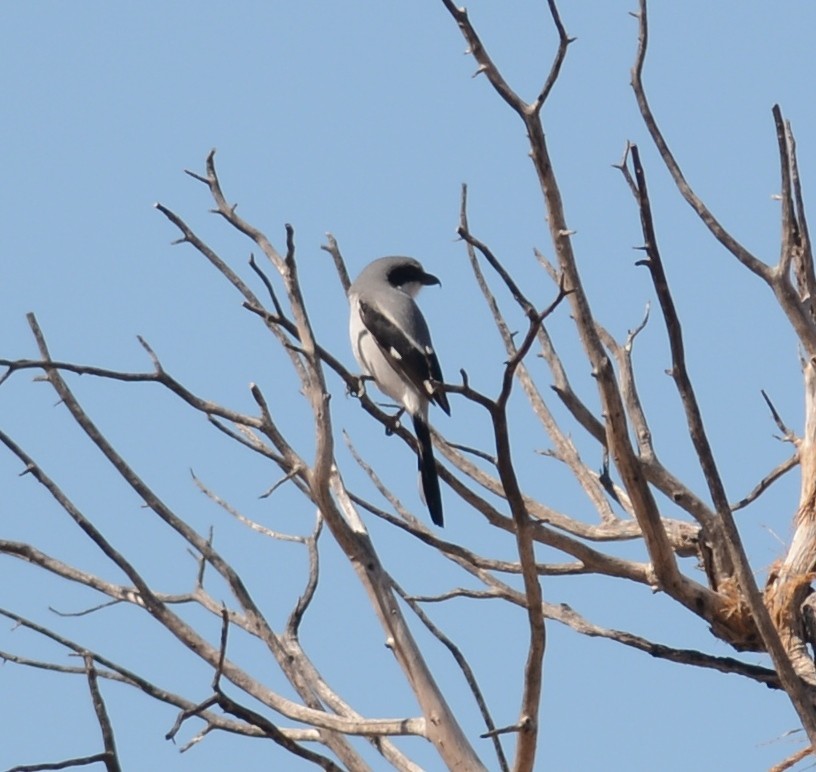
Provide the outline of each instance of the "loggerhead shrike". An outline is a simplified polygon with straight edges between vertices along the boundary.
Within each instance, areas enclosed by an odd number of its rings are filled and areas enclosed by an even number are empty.
[[[443,377],[426,322],[413,299],[424,286],[441,283],[438,278],[426,272],[417,260],[407,257],[384,257],[374,261],[367,266],[349,288],[350,316],[350,334],[353,352],[364,373],[373,378],[379,389],[396,401],[411,415],[418,444],[418,462],[423,498],[436,525],[443,526],[442,500],[428,425],[428,406],[433,401],[450,416],[450,407],[442,385]]]

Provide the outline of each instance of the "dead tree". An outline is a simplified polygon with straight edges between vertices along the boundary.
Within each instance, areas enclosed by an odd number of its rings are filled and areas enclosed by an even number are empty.
[[[180,233],[178,240],[207,260],[240,297],[245,309],[267,331],[295,375],[311,423],[292,432],[264,387],[251,385],[252,411],[215,403],[193,390],[140,338],[151,368],[127,372],[54,358],[35,315],[27,317],[39,354],[32,359],[2,359],[2,383],[32,371],[42,374],[71,418],[154,518],[186,544],[197,562],[188,593],[163,592],[68,495],[63,484],[0,427],[0,441],[117,571],[118,579],[65,562],[30,543],[0,539],[0,552],[90,590],[105,601],[82,613],[106,614],[111,605],[132,607],[134,625],[148,615],[213,673],[205,700],[176,693],[59,631],[58,622],[27,619],[11,608],[0,609],[5,618],[83,658],[82,665],[37,659],[20,652],[0,651],[5,661],[87,677],[103,739],[103,752],[58,763],[65,767],[98,761],[118,770],[114,731],[105,711],[98,680],[122,682],[179,711],[166,736],[174,738],[194,721],[200,727],[186,748],[217,731],[271,740],[292,755],[327,769],[367,770],[370,751],[398,770],[419,769],[402,737],[426,739],[449,769],[533,769],[537,762],[546,620],[681,664],[735,674],[788,694],[813,747],[816,737],[813,600],[810,585],[816,565],[816,323],[812,306],[816,278],[792,131],[778,107],[773,108],[781,170],[782,235],[778,263],[758,259],[719,223],[685,178],[649,106],[642,79],[648,43],[647,2],[640,1],[638,45],[631,83],[644,123],[679,192],[720,244],[771,290],[802,348],[806,415],[801,437],[787,427],[768,399],[773,418],[795,451],[738,503],[729,502],[686,363],[683,333],[658,241],[643,162],[637,146],[627,143],[619,168],[642,228],[642,265],[650,274],[668,340],[673,378],[705,483],[704,493],[679,479],[658,457],[636,381],[631,352],[644,323],[619,342],[601,325],[585,290],[554,160],[549,153],[542,114],[571,43],[554,1],[547,3],[560,41],[540,90],[528,102],[505,80],[463,8],[442,0],[482,75],[524,127],[546,214],[550,240],[537,254],[546,292],[520,287],[510,266],[471,230],[464,187],[457,233],[507,353],[490,392],[476,390],[465,372],[444,386],[452,399],[475,404],[484,420],[484,444],[466,448],[435,430],[441,481],[473,519],[512,538],[516,554],[511,561],[452,542],[410,512],[378,477],[377,464],[360,456],[347,437],[345,444],[371,482],[368,492],[346,483],[331,398],[344,389],[358,400],[366,419],[415,451],[414,439],[344,365],[348,353],[326,350],[311,323],[309,300],[299,279],[294,229],[287,224],[283,247],[241,217],[223,190],[211,152],[203,174],[188,173],[208,189],[218,216],[264,257],[245,276],[214,250],[185,219],[161,203],[155,207]],[[309,570],[286,619],[272,618],[244,576],[244,566],[221,551],[218,535],[196,529],[139,474],[95,421],[73,386],[78,376],[128,384],[135,400],[144,384],[155,384],[244,450],[280,472],[280,479],[263,496],[272,503],[283,488],[298,490],[312,524],[295,534],[272,529],[244,515],[202,480],[194,480],[203,493],[258,537],[300,546]],[[320,670],[300,635],[322,581],[320,554],[325,539],[331,539],[352,568],[417,707],[415,714],[373,718],[358,711]],[[712,635],[740,652],[767,652],[773,667],[662,644],[599,625],[541,593],[548,576],[588,575],[652,588],[708,624]],[[494,598],[522,609],[526,622],[526,656],[517,669],[522,697],[510,724],[494,716],[480,689],[477,670],[427,609],[457,598]],[[596,510],[594,522],[556,509],[524,492],[507,403],[515,390],[525,395],[531,418],[549,435],[552,456],[567,467]],[[802,480],[792,543],[759,588],[733,514],[759,498],[777,479],[798,465]],[[376,520],[426,549],[462,576],[462,584],[420,597],[398,583],[368,530]],[[486,741],[467,735],[439,684],[416,634],[422,627],[448,650],[482,715]],[[578,395],[547,328],[551,316],[569,313],[596,390],[592,403]],[[230,648],[235,634],[259,642],[294,696],[271,686]],[[571,437],[579,432],[592,439],[605,463],[599,473],[584,460]],[[323,248],[334,262],[338,291],[348,290],[348,274],[338,243],[330,236]],[[642,560],[620,558],[605,546],[637,539],[643,546]],[[541,384],[528,365],[532,352],[546,360],[552,384]],[[189,607],[218,623],[219,636],[190,621]],[[498,285],[513,298],[514,307],[504,310],[494,293]],[[700,570],[684,570],[679,558],[697,557]],[[561,556],[554,562],[541,562],[544,546]],[[556,405],[570,417],[568,422],[556,417]],[[669,517],[665,501],[682,515]]]

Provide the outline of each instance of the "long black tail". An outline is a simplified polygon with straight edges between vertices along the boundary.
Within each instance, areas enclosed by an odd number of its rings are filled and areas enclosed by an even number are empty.
[[[413,424],[418,443],[419,452],[418,457],[418,468],[420,473],[422,493],[434,524],[442,528],[444,523],[441,493],[433,453],[431,436],[428,426],[421,416],[413,416]]]

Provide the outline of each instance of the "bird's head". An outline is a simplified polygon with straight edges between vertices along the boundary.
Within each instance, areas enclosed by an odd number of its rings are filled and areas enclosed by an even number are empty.
[[[386,257],[374,262],[381,264],[386,279],[390,285],[414,297],[425,286],[441,284],[440,280],[434,275],[426,272],[418,260],[408,257]]]

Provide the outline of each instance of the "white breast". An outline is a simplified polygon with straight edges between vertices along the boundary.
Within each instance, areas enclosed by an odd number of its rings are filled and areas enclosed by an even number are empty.
[[[412,415],[422,413],[424,404],[428,400],[423,400],[412,383],[403,378],[398,369],[398,363],[385,355],[363,323],[359,311],[358,299],[353,295],[350,299],[351,308],[349,329],[352,349],[357,361],[364,373],[372,377],[380,390],[406,409]]]

